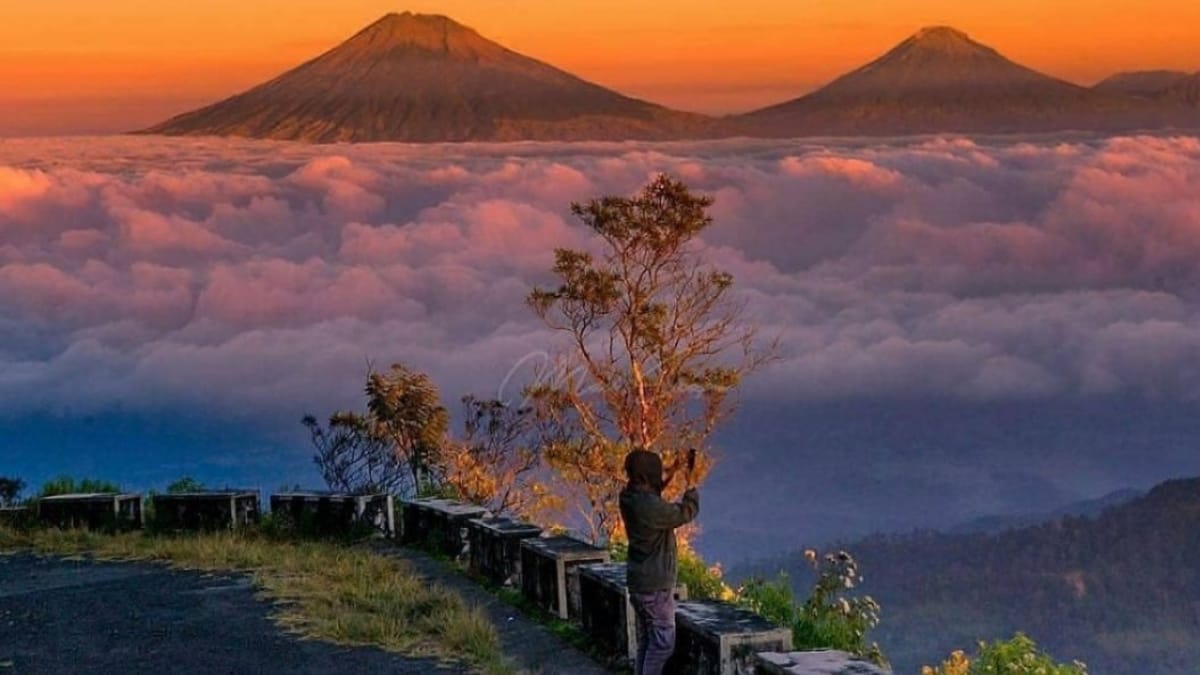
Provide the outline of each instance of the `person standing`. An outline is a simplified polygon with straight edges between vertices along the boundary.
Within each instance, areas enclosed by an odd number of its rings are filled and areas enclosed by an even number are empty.
[[[625,457],[625,469],[628,482],[620,495],[619,506],[628,540],[627,584],[636,618],[638,641],[635,675],[661,675],[675,647],[675,609],[674,590],[677,579],[677,549],[675,529],[693,521],[699,513],[699,495],[694,487],[689,486],[678,503],[667,502],[661,495],[664,485],[662,460],[656,453],[636,448]]]

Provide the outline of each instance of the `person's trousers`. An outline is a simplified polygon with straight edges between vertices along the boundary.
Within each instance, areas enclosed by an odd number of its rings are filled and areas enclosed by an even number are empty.
[[[675,602],[672,590],[667,589],[648,593],[631,593],[631,602],[635,611],[638,642],[637,661],[635,668],[635,675],[662,675],[667,662],[674,650],[676,633],[675,620]]]

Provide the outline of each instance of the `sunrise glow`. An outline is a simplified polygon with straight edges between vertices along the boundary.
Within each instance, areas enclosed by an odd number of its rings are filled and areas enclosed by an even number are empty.
[[[1098,4],[1076,0],[1049,2],[1026,0],[963,3],[944,0],[896,3],[862,0],[843,3],[803,3],[763,0],[734,3],[667,0],[649,5],[631,0],[500,3],[477,0],[414,1],[348,0],[342,3],[263,1],[254,3],[165,1],[151,5],[137,0],[52,0],[8,5],[0,14],[0,136],[130,130],[247,88],[331,48],[387,11],[442,13],[509,47],[616,90],[680,109],[711,113],[740,112],[798,96],[877,56],[924,24],[951,24],[1019,62],[1073,82],[1090,84],[1117,71],[1159,68],[1200,69],[1200,4],[1178,0],[1122,1]]]

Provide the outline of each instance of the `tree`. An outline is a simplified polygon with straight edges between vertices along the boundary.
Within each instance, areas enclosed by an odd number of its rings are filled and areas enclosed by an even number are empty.
[[[528,407],[515,407],[494,399],[480,399],[470,395],[463,397],[464,415],[464,438],[446,444],[439,462],[442,478],[463,500],[486,506],[494,512],[510,512],[528,517],[538,510],[547,495],[542,486],[532,477],[540,459],[534,448],[532,409]]]
[[[438,389],[427,375],[413,370],[401,364],[393,364],[387,373],[370,372],[366,387],[368,415],[372,433],[389,440],[396,455],[409,469],[414,489],[417,493],[432,488],[435,480],[432,470],[437,467],[440,451],[445,442],[449,421],[448,411],[442,406]]]
[[[6,477],[0,476],[0,506],[6,507],[15,506],[26,485],[22,479]]]
[[[696,480],[702,479],[713,461],[707,442],[715,427],[733,410],[731,395],[746,374],[760,366],[767,356],[755,348],[754,329],[741,324],[743,306],[731,299],[732,275],[704,264],[695,240],[712,222],[708,212],[713,199],[691,193],[684,183],[659,175],[632,198],[605,197],[572,206],[572,213],[597,235],[604,250],[598,258],[585,250],[557,249],[553,271],[560,283],[553,289],[534,288],[527,300],[530,307],[549,327],[569,336],[569,347],[558,354],[527,391],[537,416],[546,461],[579,492],[579,507],[595,541],[606,540],[618,532],[617,495],[624,482],[623,456],[634,445],[651,449],[663,456],[669,494],[679,492],[687,448],[700,449]]]
[[[167,494],[182,494],[203,491],[205,488],[203,484],[197,480],[189,476],[184,476],[168,485],[166,489]]]
[[[51,480],[44,484],[39,494],[40,497],[46,497],[65,494],[98,493],[121,493],[121,488],[116,484],[106,480],[89,478],[79,479],[64,475]]]
[[[367,416],[345,411],[334,413],[329,419],[327,427],[322,427],[313,415],[306,415],[301,422],[309,429],[311,441],[316,451],[314,459],[329,490],[353,494],[389,493],[404,494],[408,483],[409,473],[408,468],[393,450],[392,441],[378,432]]]

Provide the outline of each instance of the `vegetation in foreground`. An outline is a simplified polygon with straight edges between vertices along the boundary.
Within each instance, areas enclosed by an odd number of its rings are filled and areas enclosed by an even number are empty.
[[[484,673],[510,673],[513,669],[503,660],[497,631],[481,609],[468,605],[457,593],[422,580],[403,560],[388,557],[363,548],[324,542],[276,540],[257,533],[226,533],[169,537],[134,533],[107,535],[88,532],[39,529],[18,530],[0,525],[0,551],[74,556],[85,555],[109,561],[161,561],[180,569],[214,572],[242,572],[250,574],[265,597],[279,604],[273,618],[284,628],[304,637],[348,645],[374,646],[401,653],[460,661]]]
[[[877,643],[867,643],[867,632],[879,623],[880,607],[871,596],[849,594],[861,580],[855,560],[845,551],[819,556],[815,550],[807,550],[805,555],[817,578],[808,599],[801,603],[797,603],[789,578],[784,573],[775,582],[752,578],[739,592],[739,601],[742,605],[778,624],[792,628],[793,648],[801,650],[831,648],[840,649],[885,667],[890,664]]]
[[[923,666],[921,675],[1087,675],[1087,667],[1082,663],[1077,661],[1072,664],[1059,664],[1038,649],[1035,641],[1018,632],[1010,641],[980,642],[977,654],[968,657],[963,650],[956,650],[938,667]]]

